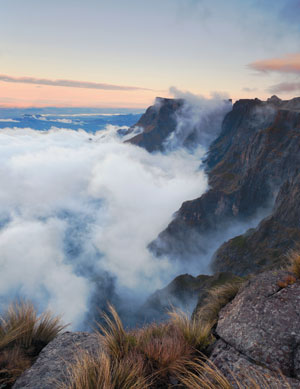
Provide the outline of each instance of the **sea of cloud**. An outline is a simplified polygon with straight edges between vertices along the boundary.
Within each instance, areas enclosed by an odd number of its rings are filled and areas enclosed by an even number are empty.
[[[122,142],[117,133],[117,127],[109,126],[105,130],[92,135],[84,131],[57,129],[41,132],[30,129],[5,129],[0,131],[0,268],[0,303],[4,305],[15,297],[33,300],[40,309],[48,308],[57,313],[63,314],[64,321],[72,323],[73,328],[80,328],[89,308],[90,301],[96,296],[98,301],[109,298],[107,284],[113,284],[113,293],[119,296],[131,292],[140,299],[172,279],[181,270],[165,258],[156,259],[146,247],[170,221],[173,214],[184,200],[199,196],[207,187],[207,179],[201,167],[201,159],[205,151],[201,146],[192,154],[183,149],[164,154],[150,154],[141,148]]]
[[[127,316],[155,290],[164,286],[178,274],[197,271],[189,261],[180,262],[164,257],[157,258],[146,248],[170,222],[174,213],[184,201],[198,197],[208,189],[207,177],[201,164],[210,142],[218,135],[223,117],[232,107],[223,97],[218,96],[208,101],[202,97],[185,94],[175,89],[171,92],[186,100],[183,109],[177,115],[177,129],[165,144],[165,152],[149,153],[144,149],[123,141],[119,130],[125,128],[109,125],[103,130],[94,133],[66,128],[53,128],[41,132],[30,128],[5,128],[0,130],[0,309],[16,298],[28,299],[34,302],[39,310],[49,309],[63,316],[63,321],[71,324],[74,329],[86,328],[88,321],[93,319],[98,308],[104,310],[108,300],[113,303]],[[185,141],[192,133],[196,134],[192,149],[184,147]],[[209,263],[201,263],[201,271],[208,271]]]

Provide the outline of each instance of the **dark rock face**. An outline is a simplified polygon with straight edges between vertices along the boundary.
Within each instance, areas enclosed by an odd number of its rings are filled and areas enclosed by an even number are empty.
[[[280,188],[272,214],[261,222],[257,228],[247,232],[247,234],[236,237],[225,243],[218,249],[213,259],[213,268],[219,271],[230,270],[238,274],[245,274],[254,272],[258,269],[269,267],[278,267],[283,260],[284,254],[296,246],[300,241],[300,175],[296,174],[294,178],[285,182]]]
[[[210,359],[219,366],[226,365],[225,361],[229,361],[229,368],[234,367],[234,372],[237,372],[240,359],[243,366],[248,363],[261,366],[272,371],[280,370],[285,376],[299,380],[300,374],[300,281],[295,279],[293,284],[283,288],[278,285],[290,274],[282,270],[265,272],[248,281],[242,288],[232,302],[221,310],[215,334],[223,341],[217,343]]]
[[[294,204],[293,209],[297,203],[298,189],[297,178],[300,155],[300,99],[285,101],[273,97],[266,102],[258,100],[241,100],[235,103],[231,112],[225,116],[220,136],[211,145],[206,162],[210,188],[204,195],[199,198],[183,203],[173,220],[169,225],[149,247],[158,255],[166,255],[184,258],[188,256],[192,246],[199,259],[207,252],[212,237],[217,236],[238,222],[246,224],[255,215],[261,215],[261,219],[266,216],[267,211],[272,214],[258,228],[261,232],[253,231],[243,238],[226,245],[216,256],[214,263],[214,271],[229,271],[241,275],[258,270],[265,266],[280,262],[287,249],[300,240],[299,218],[288,210],[287,201]],[[261,244],[264,252],[253,252]],[[280,225],[284,226],[284,232],[280,232]],[[287,239],[288,232],[292,231],[291,237]],[[272,213],[272,205],[275,201],[274,213]],[[231,259],[232,247],[234,255]],[[238,247],[234,250],[235,243]]]
[[[128,131],[134,133],[137,128],[142,128],[142,132],[126,141],[144,148],[149,152],[158,151],[162,151],[164,148],[163,143],[171,133],[175,131],[177,125],[176,112],[184,105],[184,101],[180,99],[173,99],[161,98],[157,97],[154,106],[150,106],[137,123]]]
[[[72,333],[67,331],[66,333],[59,335],[42,350],[33,366],[24,372],[14,385],[13,388],[18,389],[28,388],[33,389],[52,389],[59,388],[60,383],[68,381],[67,372],[68,364],[74,361],[79,351],[83,350],[87,352],[96,354],[100,346],[96,335],[88,333],[78,332]]]

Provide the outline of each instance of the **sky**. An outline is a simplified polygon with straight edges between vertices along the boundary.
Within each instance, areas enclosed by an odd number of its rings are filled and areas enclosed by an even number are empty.
[[[285,99],[300,95],[300,0],[151,0],[0,0],[1,10],[0,35],[0,106],[18,107],[41,106],[68,106],[140,108],[148,107],[156,96],[171,97],[174,88],[208,97],[217,92],[234,99],[256,97],[264,99],[275,93]]]

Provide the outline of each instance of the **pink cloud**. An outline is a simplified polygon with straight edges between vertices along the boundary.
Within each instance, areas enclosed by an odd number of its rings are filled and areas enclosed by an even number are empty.
[[[281,93],[296,92],[300,92],[300,82],[292,82],[294,83],[288,82],[284,82],[271,86],[268,90],[272,93]]]
[[[260,72],[274,72],[289,73],[300,74],[300,53],[296,53],[292,54],[288,54],[284,56],[276,58],[264,60],[257,61],[252,63],[248,65],[250,68]]]

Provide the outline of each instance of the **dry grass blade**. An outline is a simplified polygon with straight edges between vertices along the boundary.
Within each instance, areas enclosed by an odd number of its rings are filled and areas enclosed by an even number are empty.
[[[19,347],[14,347],[13,349],[1,351],[0,356],[0,367],[1,365],[0,374],[0,384],[5,384],[6,386],[15,382],[16,378],[20,376],[23,372],[25,370],[30,367],[31,363],[30,359],[26,357],[22,351]]]
[[[178,366],[184,365],[186,360],[191,359],[194,351],[192,347],[187,343],[179,329],[168,324],[159,325],[153,324],[145,329],[140,330],[137,335],[137,341],[136,352],[143,357],[147,374],[150,376],[154,374],[157,379],[171,375],[177,370]],[[162,331],[158,331],[161,326]]]
[[[180,383],[183,384],[186,389],[233,389],[233,387],[224,375],[212,364],[207,361],[205,362],[199,359],[195,359],[194,361],[190,361],[183,369],[178,371],[177,376]]]
[[[181,311],[170,311],[169,314],[172,325],[180,330],[184,338],[188,344],[197,350],[202,351],[204,350],[212,343],[213,339],[211,332],[212,325],[208,322],[203,323],[199,321],[194,318],[190,319],[187,314]]]
[[[0,344],[1,348],[9,346],[12,342],[27,347],[31,344],[37,319],[36,312],[32,304],[22,302],[20,303],[11,304],[8,308],[6,312],[1,319],[1,337]]]
[[[47,312],[38,317],[33,305],[27,302],[17,302],[9,306],[7,310],[0,319],[0,383],[13,383],[20,374],[27,368],[28,368],[44,346],[57,336],[65,327],[60,324],[60,319],[52,316],[49,312]]]
[[[185,368],[178,372],[178,380],[188,389],[231,389],[235,388],[244,389],[291,389],[290,385],[282,375],[278,374],[277,378],[273,375],[266,373],[262,373],[254,368],[250,368],[246,371],[241,373],[236,377],[232,372],[228,370],[229,379],[209,360],[204,361],[202,360],[193,360]]]
[[[216,324],[220,310],[230,302],[236,295],[240,289],[244,281],[235,281],[233,282],[229,282],[221,286],[210,289],[208,293],[208,296],[205,300],[204,304],[197,313],[196,317],[200,322],[208,324],[212,326]]]
[[[53,316],[50,311],[43,313],[38,319],[36,323],[36,325],[34,329],[34,339],[35,339],[42,342],[47,344],[57,336],[57,334],[64,330],[67,326],[68,325],[62,325],[61,322],[61,317],[53,317]]]
[[[135,344],[135,337],[127,333],[124,328],[121,319],[116,311],[113,306],[109,305],[109,309],[111,317],[107,314],[103,312],[103,318],[107,325],[99,325],[100,333],[99,335],[102,342],[111,356],[118,360],[126,356]]]
[[[104,352],[100,352],[96,357],[84,352],[78,356],[75,364],[71,365],[70,367],[67,381],[72,383],[61,383],[59,386],[60,389],[94,389],[98,388],[105,389],[146,389],[150,388],[150,384],[144,376],[143,361],[139,359],[127,357],[119,361],[112,361],[110,357]]]
[[[288,263],[287,271],[291,272],[292,273],[298,278],[300,278],[300,252],[298,251],[292,250],[288,255]]]

